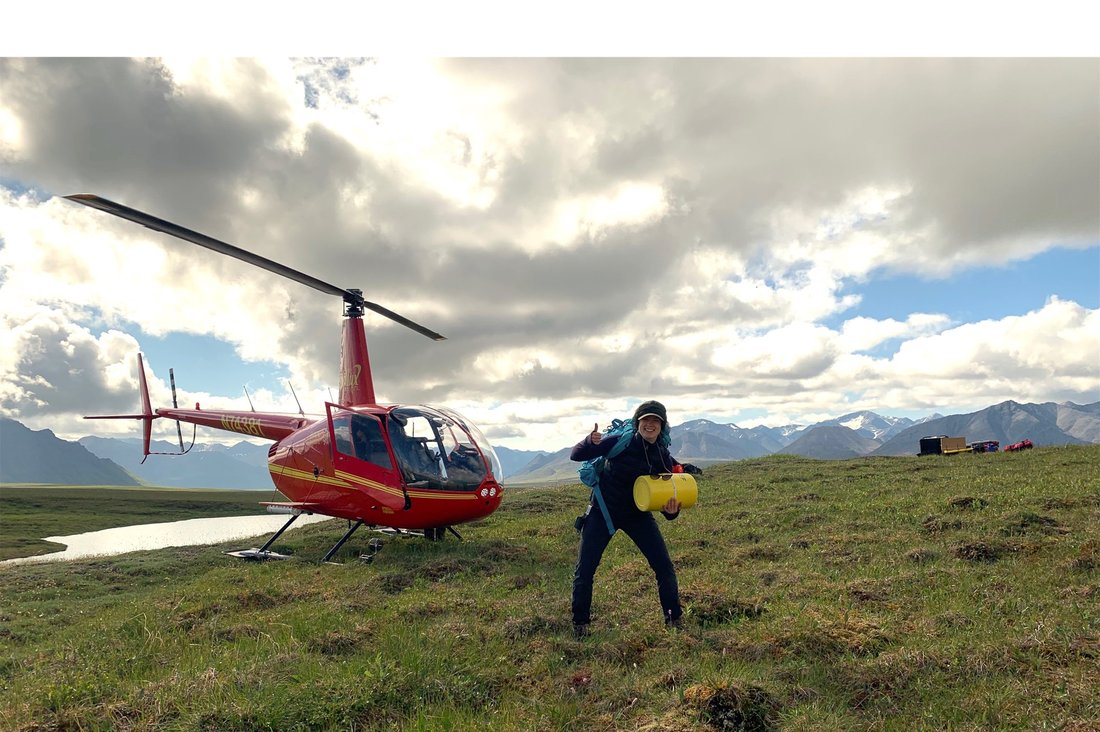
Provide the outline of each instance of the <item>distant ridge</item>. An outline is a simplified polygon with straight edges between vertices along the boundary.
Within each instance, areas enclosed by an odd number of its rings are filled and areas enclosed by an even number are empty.
[[[788,454],[825,459],[842,459],[858,457],[871,453],[879,447],[881,443],[874,439],[863,436],[851,428],[834,424],[820,424],[804,431],[794,442],[778,451],[779,454]]]
[[[59,439],[49,430],[33,431],[14,420],[0,417],[0,483],[37,483],[79,485],[137,486],[142,484],[114,461],[98,457],[79,444]]]
[[[245,489],[272,489],[272,482],[267,467],[267,455],[270,444],[259,444],[243,441],[230,446],[218,444],[197,444],[185,456],[153,455],[143,463],[141,441],[135,438],[105,438],[90,436],[79,439],[79,443],[98,456],[110,459],[123,467],[149,485],[172,487]],[[154,440],[151,445],[152,452],[179,453],[178,443]]]
[[[997,440],[1003,446],[1028,438],[1037,446],[1053,445],[1100,443],[1100,402],[1089,405],[1066,403],[1021,404],[1014,401],[1007,401],[973,413],[943,417],[916,425],[899,433],[875,451],[875,455],[905,455],[919,452],[919,439],[923,436],[940,434],[965,437],[968,443],[983,440]]]

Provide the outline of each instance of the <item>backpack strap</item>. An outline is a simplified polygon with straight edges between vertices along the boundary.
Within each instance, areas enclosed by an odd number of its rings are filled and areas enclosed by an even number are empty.
[[[616,457],[623,452],[633,438],[633,419],[627,420],[614,419],[608,434],[618,433],[618,439],[606,456],[605,460],[601,461],[597,469],[596,482],[592,488],[592,492],[603,515],[610,535],[614,535],[616,530],[605,502],[599,488],[599,479],[606,467],[606,462]]]
[[[609,534],[613,536],[616,530],[614,526],[608,509],[603,498],[597,481],[597,485],[592,488],[592,494],[595,498],[598,506],[604,518]]]

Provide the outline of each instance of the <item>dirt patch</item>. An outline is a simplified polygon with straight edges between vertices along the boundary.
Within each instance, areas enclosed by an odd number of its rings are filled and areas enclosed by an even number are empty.
[[[1097,569],[1100,565],[1100,541],[1094,540],[1090,540],[1083,543],[1078,552],[1078,556],[1069,561],[1069,568],[1074,570],[1085,571]]]
[[[236,601],[239,607],[246,610],[259,609],[270,609],[298,598],[289,593],[277,591],[273,592],[260,590],[260,591],[251,590],[240,593],[236,596]]]
[[[176,622],[181,629],[189,631],[193,630],[209,618],[223,612],[221,605],[217,603],[203,606],[181,612]]]
[[[704,627],[759,617],[767,611],[760,600],[744,600],[724,597],[719,594],[702,591],[683,590],[680,595],[687,613],[695,622]]]
[[[265,634],[255,626],[248,624],[243,624],[221,628],[218,628],[212,631],[212,638],[217,641],[232,642],[243,639],[256,638],[260,637]]]
[[[521,544],[509,544],[501,542],[491,542],[479,549],[481,557],[495,565],[500,563],[513,562],[529,559],[531,552],[530,548]]]
[[[853,613],[848,613],[840,619],[832,620],[818,618],[818,622],[814,627],[790,634],[779,641],[782,646],[791,652],[800,655],[827,657],[849,654],[859,656],[876,654],[892,641],[877,623]]]
[[[934,550],[926,548],[917,548],[907,552],[905,556],[908,560],[918,564],[924,564],[935,560],[938,555]]]
[[[1011,517],[1001,530],[1002,534],[1011,536],[1022,535],[1033,532],[1038,532],[1044,534],[1050,534],[1059,533],[1060,525],[1058,521],[1052,517],[1037,514],[1030,512],[1024,512]]]
[[[1071,509],[1082,507],[1095,506],[1100,506],[1100,494],[1095,495],[1089,495],[1072,498],[1060,497],[1051,497],[1043,498],[1041,505],[1044,510]]]
[[[849,697],[849,705],[854,709],[864,709],[873,708],[882,712],[895,711],[910,685],[921,679],[950,668],[950,659],[919,651],[883,652],[874,658],[856,660],[850,663],[841,663],[833,670],[833,676]]]
[[[950,507],[959,510],[979,510],[988,507],[989,503],[985,499],[968,496],[960,496],[949,499],[948,503]]]
[[[848,583],[846,589],[850,597],[859,602],[882,602],[888,599],[889,593],[889,587],[887,583],[869,580],[859,580]]]
[[[1015,552],[1015,547],[1011,545],[1000,543],[972,542],[956,546],[953,550],[953,554],[956,558],[971,562],[992,563]]]
[[[1042,658],[1053,661],[1059,665],[1064,666],[1075,661],[1100,659],[1100,635],[1082,635],[1073,638],[1065,639],[1029,639],[1016,644],[1016,649],[1021,652],[1032,653]]]
[[[414,582],[414,578],[404,572],[393,572],[377,576],[377,583],[379,588],[384,594],[391,595],[395,595],[412,586]]]
[[[541,578],[530,575],[518,575],[513,578],[511,585],[514,590],[522,590],[532,585],[536,585],[541,582]]]
[[[762,687],[752,684],[736,682],[717,687],[698,685],[689,687],[684,693],[684,702],[696,709],[704,722],[714,729],[735,732],[767,732],[776,728],[779,710],[779,706],[774,696]]]
[[[1065,588],[1060,592],[1060,596],[1070,599],[1095,599],[1100,598],[1100,584],[1096,585],[1091,585],[1069,586]]]
[[[421,568],[418,574],[432,581],[439,581],[459,574],[476,565],[467,566],[459,560],[454,558],[447,558],[423,563]]]
[[[332,631],[309,641],[308,646],[310,650],[325,656],[334,657],[351,655],[357,650],[364,639],[361,635],[350,634],[342,631]]]
[[[958,519],[948,519],[935,515],[929,515],[921,523],[922,528],[926,533],[935,534],[950,530],[960,529],[962,526],[962,521]]]
[[[511,618],[505,621],[503,628],[505,637],[513,641],[537,635],[555,635],[564,633],[570,627],[566,620],[561,618],[549,618],[539,615]]]

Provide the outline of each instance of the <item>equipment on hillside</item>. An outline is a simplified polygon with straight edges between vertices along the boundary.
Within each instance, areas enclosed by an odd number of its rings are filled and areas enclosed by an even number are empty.
[[[262,503],[274,512],[291,514],[285,525],[260,548],[234,552],[234,556],[259,559],[282,558],[268,548],[303,512],[346,519],[354,524],[323,558],[327,562],[360,526],[385,527],[393,533],[421,535],[430,540],[441,540],[457,524],[485,518],[499,507],[503,493],[501,464],[491,445],[477,427],[453,410],[441,407],[378,404],[375,397],[362,317],[368,309],[436,341],[445,337],[390,310],[365,300],[361,290],[340,288],[237,247],[95,195],[83,194],[66,198],[265,269],[325,293],[341,297],[344,304],[338,403],[326,402],[324,416],[210,409],[152,408],[142,358],[138,353],[138,375],[142,410],[140,414],[87,417],[91,419],[141,419],[144,455],[149,455],[152,421],[161,417],[274,441],[268,453],[268,467],[275,487],[288,501]]]
[[[949,437],[945,435],[939,435],[937,436],[927,436],[920,439],[920,456],[937,454],[942,455],[948,455],[971,452],[971,448],[966,443],[964,437]]]

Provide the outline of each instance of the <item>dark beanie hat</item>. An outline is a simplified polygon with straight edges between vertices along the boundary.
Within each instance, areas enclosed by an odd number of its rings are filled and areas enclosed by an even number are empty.
[[[668,424],[666,409],[660,402],[650,400],[639,405],[634,414],[634,421],[637,422],[643,417],[651,414],[660,418],[663,424]]]

